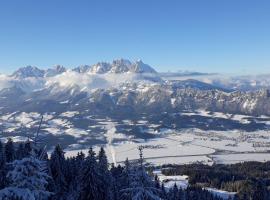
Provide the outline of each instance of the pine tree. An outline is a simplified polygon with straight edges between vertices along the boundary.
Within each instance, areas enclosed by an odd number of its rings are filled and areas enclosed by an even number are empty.
[[[132,200],[158,200],[160,199],[159,194],[158,195],[159,191],[156,187],[155,189],[154,181],[152,181],[151,177],[146,173],[143,162],[143,158],[142,147],[139,147],[140,157],[139,161],[139,165],[135,167],[135,173],[132,173],[133,178],[132,179],[131,187],[122,190],[123,194],[127,195],[127,194],[131,195]]]
[[[20,143],[16,151],[16,159],[21,160],[24,156],[25,158],[24,147],[23,143]]]
[[[85,156],[83,152],[79,152],[76,157],[74,157],[67,159],[67,172],[66,174],[67,180],[69,184],[69,190],[68,194],[67,199],[74,200],[79,198],[80,188],[80,178],[79,178],[83,169],[83,167]]]
[[[108,166],[109,166],[106,154],[103,147],[101,147],[101,148],[98,155],[98,165],[101,171],[102,170],[104,172],[108,172]]]
[[[102,200],[100,197],[100,193],[99,186],[101,185],[101,181],[99,179],[99,174],[97,166],[97,162],[96,158],[95,153],[91,147],[89,150],[89,154],[85,161],[84,168],[83,172],[81,176],[81,188],[79,200]]]
[[[122,189],[123,189],[131,188],[132,186],[133,178],[135,177],[134,170],[133,170],[129,161],[128,158],[127,158],[124,163],[124,168],[122,174],[121,181],[122,179]],[[129,191],[127,192],[124,190],[122,190],[120,198],[124,200],[131,200],[132,198],[131,193]]]
[[[24,157],[27,157],[31,155],[32,149],[31,143],[30,140],[27,140],[24,145]]]
[[[46,185],[47,187],[49,177],[46,172],[46,163],[37,159],[33,157],[28,157],[21,160],[16,160],[11,163],[12,170],[8,172],[7,177],[11,184],[6,188],[0,190],[0,199],[7,199],[34,200],[48,200],[51,195],[51,193],[46,190]]]
[[[124,184],[127,186],[125,187],[129,187],[131,186],[132,178],[132,171],[130,163],[128,159],[128,158],[126,159],[124,164],[125,164],[123,172]]]
[[[80,169],[78,171],[77,167],[76,158],[74,157],[67,159],[67,181],[69,186],[67,199],[74,200],[79,198],[80,185],[79,178],[78,180]]]
[[[113,196],[112,194],[114,200],[119,200],[120,198],[120,191],[123,187],[124,184],[123,179],[123,167],[122,167],[119,165],[116,167],[113,166],[110,171],[112,175],[112,192]],[[128,200],[126,197],[125,200]]]
[[[4,150],[2,142],[0,140],[0,189],[4,188],[6,184],[6,162]]]
[[[104,200],[108,200],[112,198],[111,190],[112,182],[112,177],[110,172],[108,169],[108,162],[106,154],[103,148],[101,148],[98,155],[98,166],[100,178],[101,184],[99,187],[101,193],[100,194],[100,199]]]
[[[175,183],[173,187],[169,192],[169,200],[179,200],[180,199],[179,195],[179,191],[177,186]]]
[[[184,200],[185,198],[185,193],[183,189],[181,188],[180,187],[178,192],[179,198],[179,200]]]
[[[67,191],[67,184],[65,176],[65,168],[66,164],[65,160],[64,153],[60,145],[57,145],[51,155],[50,164],[49,163],[50,168],[50,172],[54,181],[55,189],[55,194],[56,192],[55,198],[61,200],[61,199],[65,199],[65,195]]]
[[[76,167],[78,170],[82,169],[84,161],[85,161],[85,155],[82,151],[78,153],[76,157]]]
[[[83,169],[84,164],[85,160],[85,154],[83,152],[79,152],[76,157],[76,158],[73,159],[73,163],[74,161],[73,166],[74,164],[73,169],[76,176],[75,178],[77,183],[78,181],[79,183],[79,178],[78,178],[80,175],[80,173]],[[78,186],[80,185],[78,184],[77,184]]]
[[[14,141],[10,138],[9,138],[5,146],[5,152],[6,162],[12,162],[14,160],[15,156],[15,150],[13,142]]]
[[[255,186],[254,191],[252,195],[252,199],[261,200],[265,200],[269,198],[270,197],[266,196],[267,190],[263,182],[262,181],[258,181]]]
[[[2,143],[0,139],[0,169],[2,169],[2,168],[5,164],[6,160],[4,150],[3,144]]]
[[[167,198],[168,195],[164,185],[164,183],[162,183],[161,186],[161,193],[160,191],[161,195],[160,194],[161,198],[162,199],[167,199],[168,197]]]

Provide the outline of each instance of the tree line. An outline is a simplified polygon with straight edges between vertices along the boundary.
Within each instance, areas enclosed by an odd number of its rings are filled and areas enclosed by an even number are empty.
[[[63,150],[60,145],[56,145],[50,157],[43,149],[39,149],[29,141],[17,143],[13,142],[10,138],[5,144],[0,142],[0,199],[3,200],[162,200],[221,200],[209,192],[197,186],[191,186],[184,190],[175,185],[170,189],[166,189],[156,177],[151,176],[145,166],[142,153],[142,149],[139,150],[138,160],[131,162],[127,159],[123,165],[114,166],[113,164],[109,164],[106,154],[103,148],[96,154],[94,150],[90,147],[87,155],[81,152],[73,157],[66,158]]]
[[[233,192],[237,192],[237,199],[242,200],[270,200],[270,161],[266,162],[246,162],[234,164],[227,165],[221,164],[215,164],[211,166],[207,165],[200,164],[178,165],[164,165],[163,168],[164,168],[162,173],[166,175],[175,175],[184,174],[189,177],[189,183],[192,185],[198,185],[202,187],[211,187],[216,188],[227,191]]]

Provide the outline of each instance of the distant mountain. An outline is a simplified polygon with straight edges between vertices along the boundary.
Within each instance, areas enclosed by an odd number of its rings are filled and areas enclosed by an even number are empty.
[[[75,68],[71,70],[74,71],[78,73],[85,73],[89,71],[91,67],[90,65],[82,65]]]
[[[163,77],[150,66],[140,61],[133,62],[121,59],[110,63],[102,62],[92,65],[80,66],[74,69],[67,69],[59,65],[49,69],[42,70],[29,66],[18,70],[10,76],[0,74],[0,125],[1,139],[12,135],[25,137],[36,132],[41,116],[45,116],[41,131],[48,142],[48,146],[60,143],[66,146],[76,144],[104,144],[104,136],[108,121],[117,126],[117,131],[126,139],[131,137],[144,139],[155,137],[155,131],[164,129],[199,128],[205,130],[244,130],[249,131],[269,129],[268,120],[270,113],[270,92],[263,87],[256,90],[240,91],[236,88],[252,84],[252,80],[256,80],[256,85],[268,86],[268,76],[251,78],[243,77],[228,79],[224,76],[209,75],[191,76],[169,79]],[[148,132],[150,126],[153,131]]]
[[[96,64],[89,66],[91,65],[86,65],[80,66],[72,70],[81,73],[101,74],[110,73],[120,74],[123,73],[157,73],[153,68],[139,60],[133,63],[131,61],[123,59],[118,59],[120,60],[114,60],[112,63],[100,62]]]
[[[211,84],[210,84],[200,81],[193,79],[187,79],[185,80],[179,80],[171,81],[171,85],[176,89],[180,89],[189,88],[203,90],[218,90],[226,92],[233,92],[234,90],[221,87],[223,86],[218,86]]]
[[[55,67],[47,69],[48,70],[43,70],[38,68],[34,66],[29,66],[23,67],[14,72],[11,76],[11,77],[19,79],[29,78],[31,77],[38,78],[51,77],[62,73],[66,71],[65,67],[58,65],[55,66]]]
[[[34,66],[27,66],[22,68],[21,68],[14,72],[11,76],[12,77],[16,78],[20,78],[37,77],[43,77],[45,73],[45,71],[38,68]]]
[[[117,74],[126,73],[150,73],[157,74],[157,72],[150,66],[144,63],[140,60],[133,62],[123,59],[118,59],[120,60],[115,60],[111,63],[103,62],[98,62],[97,64],[91,65],[83,65],[75,68],[70,71],[72,71],[80,73],[99,74],[113,73]],[[65,67],[60,65],[56,65],[55,67],[44,70],[38,68],[34,66],[29,66],[23,67],[14,72],[11,76],[11,77],[24,79],[22,78],[34,77],[38,78],[39,77],[52,77],[63,73],[67,71]]]
[[[0,104],[2,108],[1,112],[14,112],[18,110],[22,111],[41,112],[48,110],[51,112],[62,111],[69,104],[69,109],[73,109],[77,110],[80,108],[87,109],[91,108],[93,112],[102,112],[103,116],[115,112],[120,109],[123,112],[133,112],[138,113],[147,111],[150,114],[154,112],[174,112],[188,109],[192,110],[199,109],[205,109],[214,111],[255,115],[261,114],[270,115],[269,92],[265,93],[267,85],[269,86],[270,82],[267,82],[270,76],[256,77],[256,84],[258,91],[247,91],[247,87],[242,91],[237,90],[245,85],[253,86],[253,79],[246,77],[240,77],[228,78],[214,75],[196,76],[177,79],[169,79],[163,78],[150,66],[139,60],[134,62],[123,59],[119,59],[112,62],[113,63],[102,62],[92,65],[86,65],[67,70],[65,67],[59,65],[46,70],[42,70],[35,67],[29,66],[19,69],[10,76],[0,75]],[[61,102],[68,102],[68,104],[62,104]]]
[[[0,77],[0,90],[5,88],[14,87],[20,88],[26,92],[31,92],[36,90],[40,90],[52,86],[57,87],[68,87],[76,85],[87,90],[97,89],[100,88],[117,87],[123,83],[142,82],[161,82],[163,81],[155,70],[150,66],[144,63],[140,60],[133,62],[123,59],[119,59],[112,62],[113,63],[100,62],[96,64],[92,65],[84,65],[71,69],[67,70],[64,66],[58,65],[48,69],[40,69],[36,67],[32,66],[28,66],[21,68],[17,70],[10,76],[2,75]]]
[[[45,70],[45,72],[44,76],[47,77],[52,77],[67,71],[65,67],[60,65],[56,65],[55,67]]]
[[[179,71],[177,72],[161,72],[159,73],[161,77],[167,78],[172,77],[179,77],[194,76],[203,76],[210,75],[214,75],[217,73],[204,73],[200,72],[186,71]]]

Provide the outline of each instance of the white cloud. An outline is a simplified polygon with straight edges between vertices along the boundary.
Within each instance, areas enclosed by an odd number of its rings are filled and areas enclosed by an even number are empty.
[[[0,90],[2,90],[2,89],[11,87],[13,85],[12,80],[11,78],[6,75],[2,74],[0,74]]]

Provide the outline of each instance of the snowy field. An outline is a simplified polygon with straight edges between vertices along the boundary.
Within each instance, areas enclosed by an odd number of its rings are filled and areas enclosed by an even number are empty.
[[[74,111],[69,111],[62,113],[49,113],[45,114],[41,129],[41,135],[52,143],[47,150],[51,151],[55,142],[63,144],[66,152],[66,156],[74,156],[80,151],[87,153],[89,147],[92,146],[97,150],[102,146],[105,148],[110,162],[115,163],[122,163],[127,157],[131,160],[138,159],[138,147],[143,146],[145,160],[151,164],[157,165],[168,164],[185,164],[198,162],[210,165],[217,163],[224,163],[228,164],[246,161],[266,161],[270,160],[270,134],[267,129],[246,132],[248,131],[235,129],[223,131],[217,130],[204,130],[193,128],[184,128],[178,129],[162,127],[162,122],[151,123],[145,116],[136,121],[128,119],[118,120],[100,118],[88,115],[84,117],[81,113]],[[0,137],[1,141],[6,141],[9,136],[16,142],[27,140],[30,135],[35,133],[41,117],[40,113],[12,113],[0,116],[0,126],[1,130]],[[249,122],[251,116],[226,114],[216,112],[212,113],[203,110],[199,110],[195,112],[182,112],[181,116],[200,116],[218,118],[231,119],[239,122],[244,125],[255,122]],[[269,119],[266,115],[255,118],[269,126]],[[144,134],[148,137],[137,137]]]
[[[214,163],[234,163],[246,161],[262,161],[262,162],[270,160],[270,155],[266,152],[270,150],[270,135],[268,131],[246,132],[246,133],[237,131],[219,132],[215,131],[207,132],[197,129],[190,129],[179,131],[169,131],[159,132],[159,138],[144,140],[129,139],[125,141],[114,143],[114,137],[117,138],[126,137],[120,133],[112,132],[117,130],[113,128],[113,122],[109,122],[108,128],[109,136],[107,145],[104,146],[110,161],[120,163],[124,161],[127,157],[131,160],[138,158],[138,146],[144,146],[144,156],[146,161],[154,165],[171,164],[187,164],[197,162],[211,165]],[[87,153],[88,149],[77,149],[77,150],[66,148],[66,156],[75,156],[80,151]],[[96,146],[96,150],[98,151],[100,146]]]
[[[168,190],[172,188],[176,185],[178,188],[185,189],[187,188],[189,184],[188,179],[189,181],[189,177],[185,175],[165,176],[167,175],[162,174],[162,170],[158,169],[157,169],[153,171],[153,175],[157,176],[159,181],[160,181],[160,184],[163,184],[166,190]],[[221,198],[225,200],[232,199],[236,194],[236,192],[230,192],[222,190],[219,190],[215,188],[206,187],[208,188],[204,188],[204,189]]]
[[[169,190],[169,189],[174,187],[174,185],[177,185],[178,188],[185,189],[187,188],[189,183],[188,182],[188,176],[182,175],[184,176],[179,175],[175,176],[167,176],[163,174],[161,170],[154,170],[152,173],[156,176],[162,185],[163,182],[165,189]]]
[[[207,190],[216,196],[221,198],[225,200],[232,199],[233,199],[233,198],[236,194],[235,192],[231,192],[220,190],[213,188],[205,188],[203,189]]]

